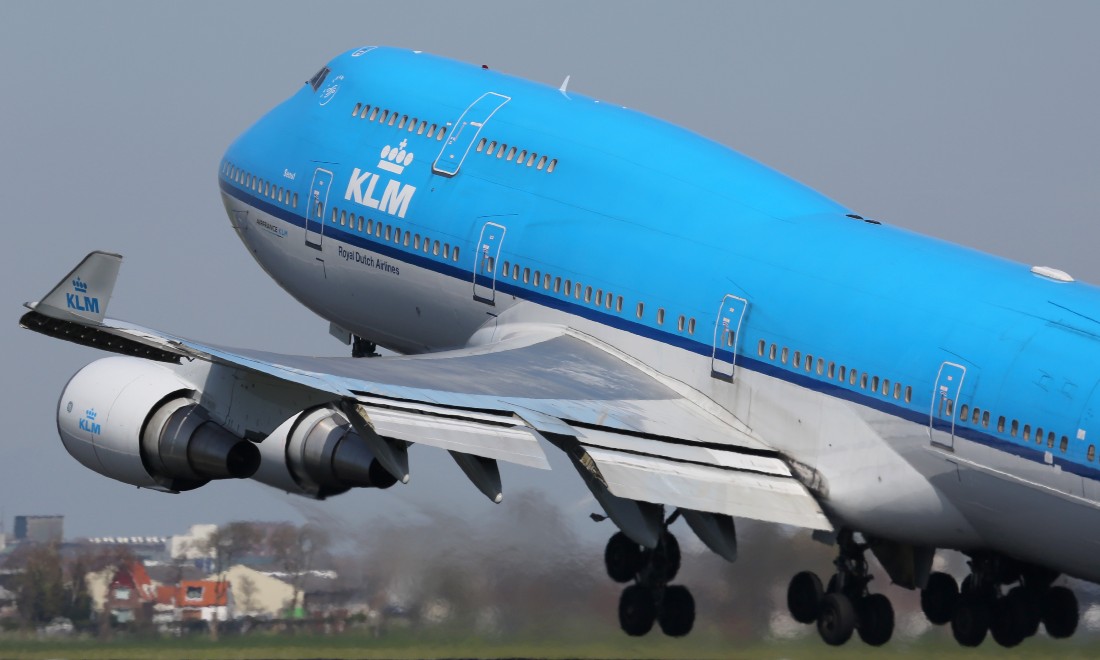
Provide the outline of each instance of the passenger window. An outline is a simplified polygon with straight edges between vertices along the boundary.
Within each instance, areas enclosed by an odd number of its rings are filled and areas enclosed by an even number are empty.
[[[1025,424],[1023,431],[1023,439],[1029,441],[1031,438],[1031,432],[1030,425]]]
[[[369,120],[370,121],[374,121],[377,117],[379,113],[379,108],[375,107],[371,113]]]
[[[508,146],[504,143],[501,143],[497,151],[496,156],[497,159],[501,159],[503,156]]]
[[[1059,448],[1061,453],[1065,453],[1068,448],[1068,440],[1067,436],[1062,435],[1060,440],[1060,444]]]
[[[1096,453],[1095,446],[1090,444],[1087,451],[1087,460],[1091,462],[1095,460]]]
[[[876,392],[876,394],[878,390],[879,378],[878,376],[874,376],[872,379],[871,390],[872,392]]]
[[[828,369],[828,379],[834,379],[836,374],[836,366],[834,362],[830,362]]]
[[[883,379],[882,384],[882,390],[881,392],[883,396],[889,396],[890,390],[890,383],[888,379]]]
[[[968,420],[968,415],[969,409],[968,404],[963,404],[960,410],[960,419],[964,422]]]
[[[385,227],[385,240],[388,241],[392,240],[392,227],[387,224]]]
[[[1054,446],[1055,440],[1055,436],[1054,432],[1050,431],[1047,437],[1047,447],[1051,450]]]
[[[984,411],[982,417],[982,427],[988,428],[989,425],[990,415],[988,411]]]
[[[621,313],[623,309],[623,297],[619,295],[616,299],[615,311]]]
[[[665,316],[665,311],[663,308],[659,308],[657,312],[657,322],[659,325],[663,325]]]
[[[682,314],[678,318],[678,322],[677,327],[678,331],[682,332],[685,328],[685,318]]]
[[[546,156],[542,156],[539,160],[536,169],[538,170],[542,170],[546,164],[547,158]]]
[[[867,389],[868,379],[868,375],[865,373],[860,376],[860,389]]]
[[[816,373],[820,375],[824,374],[824,361],[822,358],[818,358],[817,362]]]
[[[773,343],[769,348],[769,359],[774,361],[776,359],[777,349],[777,345]]]
[[[393,126],[398,116],[396,112],[391,115],[387,125],[389,126]]]
[[[765,352],[766,343],[763,339],[758,342],[758,355],[763,356]]]
[[[912,386],[906,386],[905,393],[905,402],[910,404],[912,397]]]
[[[416,128],[418,122],[418,118],[413,118],[408,127],[408,131],[411,132]]]
[[[554,285],[553,289],[554,293],[559,293],[561,289],[561,283],[562,281],[560,277],[555,277],[554,281]]]
[[[976,406],[974,409],[973,407],[972,418],[972,423],[977,424],[980,418],[979,414],[979,410]]]
[[[517,150],[516,147],[511,147],[505,159],[507,161],[512,161],[515,155]]]
[[[1018,421],[1014,419],[1011,423],[1010,431],[1011,437],[1016,437],[1018,434]]]
[[[404,233],[403,245],[407,248],[410,244],[410,232],[406,231]]]
[[[417,134],[419,135],[423,135],[427,126],[427,122],[425,121],[421,121],[417,130]]]
[[[547,172],[549,173],[553,172],[556,167],[557,163],[557,159],[552,159],[549,163],[548,167],[547,168]]]
[[[444,127],[440,127],[439,131],[437,135],[437,140],[442,140],[448,128]]]
[[[1006,419],[1003,415],[998,418],[997,431],[1003,433],[1005,429]]]
[[[529,283],[531,273],[529,268],[524,268],[523,273],[523,283],[527,284],[528,283]]]
[[[436,124],[431,124],[427,132],[427,133],[426,137],[430,138],[433,137],[434,133],[436,129]]]
[[[401,119],[398,125],[398,129],[403,129],[405,126],[408,120],[408,116],[406,115],[402,115]]]
[[[486,138],[482,138],[479,142],[475,150],[479,153],[483,151],[487,141]]]
[[[435,240],[437,241],[433,241],[433,255],[439,255],[440,251],[440,245],[439,241]]]
[[[526,156],[526,150],[521,150],[516,160],[517,164],[522,164]]]
[[[356,103],[353,110],[352,115],[352,116],[356,116],[358,114],[362,104],[360,103]]]
[[[857,370],[853,369],[849,371],[849,385],[855,386],[857,381],[858,375]]]
[[[341,210],[340,213],[340,223],[341,227],[346,225],[347,215],[345,210]]]
[[[413,243],[413,247],[416,251],[420,249],[420,237],[419,233],[414,235]]]
[[[382,115],[381,120],[380,118],[380,123],[386,123],[387,120],[389,115],[389,111],[385,110]]]
[[[1043,431],[1042,427],[1037,427],[1035,434],[1036,443],[1041,444],[1043,440]]]
[[[298,193],[294,191],[293,196],[293,207],[297,209],[298,203]]]
[[[603,306],[603,294],[602,290],[597,289],[596,294],[596,306]]]
[[[787,347],[783,347],[781,353],[781,362],[782,364],[786,364],[788,359],[788,349]]]
[[[901,398],[901,387],[900,383],[895,383],[893,397],[896,400]]]
[[[574,297],[579,300],[581,297],[583,287],[582,283],[574,283]]]
[[[543,279],[543,288],[546,290],[550,290],[551,286],[551,282],[552,278],[549,274],[544,274]]]
[[[793,366],[796,368],[801,368],[801,354],[799,350],[794,352]]]
[[[365,119],[367,116],[371,108],[371,106],[367,105],[365,105],[362,110],[363,111],[359,114],[361,119]]]
[[[526,165],[527,167],[531,167],[534,164],[538,154],[532,153],[528,158]]]
[[[591,286],[586,286],[584,294],[584,302],[591,303],[593,290]]]
[[[454,246],[452,253],[452,260],[456,262],[459,260],[459,246]]]

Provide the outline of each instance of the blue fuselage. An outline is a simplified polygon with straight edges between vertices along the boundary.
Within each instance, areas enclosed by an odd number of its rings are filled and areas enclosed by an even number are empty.
[[[872,533],[955,547],[996,547],[1030,560],[1051,558],[1028,534],[1100,543],[1098,528],[1100,413],[1100,292],[1093,286],[855,216],[852,212],[775,171],[695,134],[621,107],[426,54],[379,47],[334,58],[317,85],[307,84],[229,147],[220,171],[220,184],[233,225],[263,267],[297,299],[337,326],[402,352],[423,352],[463,346],[478,332],[508,322],[558,323],[592,333],[745,419],[762,437],[833,485],[815,490],[834,516]],[[1084,552],[1048,561],[1069,572],[1097,580],[1100,570]],[[849,436],[872,448],[858,460],[842,459]],[[912,488],[911,505],[889,510],[888,492]]]

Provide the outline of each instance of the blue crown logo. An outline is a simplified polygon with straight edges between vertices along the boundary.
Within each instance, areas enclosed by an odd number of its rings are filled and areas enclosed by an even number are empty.
[[[86,412],[86,418],[89,420],[95,420],[97,416],[97,414],[94,409],[88,409]]]
[[[88,285],[78,277],[72,281],[72,285],[75,291],[79,293],[85,293],[88,289]]]
[[[412,152],[406,152],[407,140],[402,140],[398,147],[384,146],[381,152],[381,158],[378,164],[378,168],[397,174],[401,174],[406,166],[410,165],[414,158]]]

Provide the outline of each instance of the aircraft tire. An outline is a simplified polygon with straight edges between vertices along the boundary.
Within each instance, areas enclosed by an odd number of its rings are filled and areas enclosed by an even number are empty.
[[[1079,620],[1078,602],[1073,591],[1063,586],[1056,586],[1049,589],[1044,600],[1042,620],[1047,632],[1051,637],[1059,639],[1067,638],[1073,635],[1076,630]]]
[[[1042,600],[1043,591],[1019,585],[1008,592],[1006,597],[1014,600],[1020,612],[1020,621],[1025,638],[1033,636],[1037,633],[1042,619]]]
[[[605,549],[605,567],[610,578],[616,582],[625,583],[633,580],[645,563],[645,553],[641,546],[620,531],[615,533],[609,540]]]
[[[823,597],[817,624],[818,631],[823,641],[832,646],[841,646],[849,640],[856,626],[857,616],[851,601],[846,595],[839,593],[829,593]]]
[[[794,620],[803,624],[810,624],[816,621],[820,612],[821,600],[825,596],[820,578],[814,573],[810,571],[802,571],[793,576],[789,584],[787,592],[787,603],[789,612]]]
[[[871,594],[861,600],[859,604],[859,622],[857,626],[857,630],[860,637],[866,644],[877,647],[886,644],[891,638],[894,630],[895,618],[893,607],[889,599],[884,594]]]
[[[657,616],[657,611],[653,591],[641,585],[634,584],[626,587],[620,596],[619,611],[620,628],[628,635],[638,637],[646,635],[652,628]]]
[[[943,625],[950,622],[959,598],[959,587],[953,576],[942,572],[934,572],[929,576],[926,586],[921,592],[921,608],[928,620],[935,625]]]
[[[951,622],[952,633],[955,639],[961,646],[972,647],[977,647],[983,642],[989,629],[990,621],[990,611],[988,603],[985,599],[971,595],[960,598]]]
[[[670,637],[682,637],[691,632],[695,618],[695,604],[694,599],[689,590],[680,584],[667,587],[663,597],[658,618],[658,622],[662,631]]]

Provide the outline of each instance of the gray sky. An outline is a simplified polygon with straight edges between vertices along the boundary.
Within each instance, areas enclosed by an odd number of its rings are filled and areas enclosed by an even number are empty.
[[[108,249],[126,255],[110,315],[194,338],[284,352],[334,354],[344,348],[327,336],[327,324],[302,309],[264,275],[234,236],[221,206],[215,180],[219,159],[232,139],[294,90],[325,61],[345,49],[371,44],[411,47],[480,64],[557,86],[568,73],[575,91],[623,104],[687,127],[767,163],[867,216],[1020,260],[1063,268],[1083,280],[1100,283],[1100,263],[1093,259],[1100,194],[1100,138],[1096,66],[1100,59],[1100,3],[1013,2],[649,3],[638,2],[326,3],[304,2],[66,3],[6,2],[0,27],[0,59],[5,69],[0,129],[0,184],[9,230],[2,282],[3,416],[7,433],[0,443],[0,501],[8,530],[13,514],[65,514],[68,536],[172,534],[193,523],[320,516],[353,525],[445,507],[459,517],[479,518],[495,511],[441,451],[414,450],[412,483],[384,492],[354,492],[318,505],[251,483],[217,483],[179,497],[139,491],[86,470],[65,452],[55,431],[55,404],[69,375],[103,354],[17,329],[22,302],[42,296],[90,249]],[[555,473],[504,468],[505,494],[532,487],[571,512],[579,529],[592,529],[585,514],[596,509],[571,467],[555,459]],[[956,286],[949,273],[929,273],[928,286]]]

